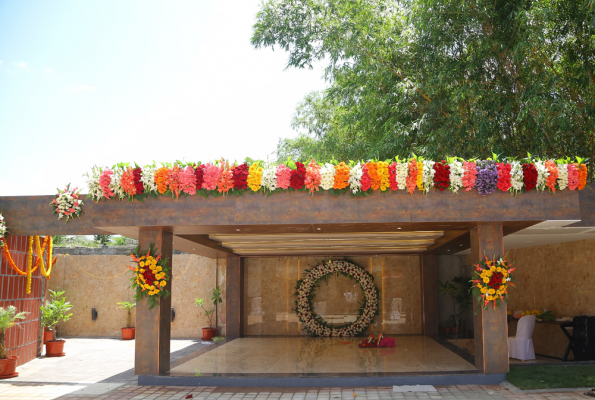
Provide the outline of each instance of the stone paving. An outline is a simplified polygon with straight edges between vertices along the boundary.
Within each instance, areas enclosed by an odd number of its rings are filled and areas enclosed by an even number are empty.
[[[19,368],[20,376],[16,379],[0,381],[0,399],[34,399],[53,400],[60,399],[151,400],[174,399],[227,400],[492,400],[585,400],[589,398],[583,394],[584,390],[534,393],[522,392],[509,385],[489,386],[448,386],[436,387],[437,392],[394,393],[391,387],[343,388],[264,388],[138,386],[132,370],[134,349],[133,342],[125,342],[113,339],[68,339],[66,350],[67,356],[60,358],[40,358]],[[191,340],[172,340],[172,359],[182,357],[205,346]]]

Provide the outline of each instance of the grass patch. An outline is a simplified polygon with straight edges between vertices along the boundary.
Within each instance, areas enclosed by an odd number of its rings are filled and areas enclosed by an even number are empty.
[[[507,380],[519,388],[524,390],[560,388],[595,387],[595,365],[581,365],[575,366],[556,365],[552,366],[511,366],[510,371],[507,375]]]

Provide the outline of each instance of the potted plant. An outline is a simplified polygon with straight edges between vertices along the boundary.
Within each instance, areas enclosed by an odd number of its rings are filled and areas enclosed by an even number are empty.
[[[19,357],[17,356],[8,357],[5,345],[5,338],[6,330],[18,324],[16,320],[21,319],[25,319],[25,317],[28,313],[24,312],[16,313],[16,307],[12,306],[9,306],[5,308],[0,307],[0,379],[12,378],[17,376],[16,369],[16,364]]]
[[[43,335],[43,345],[47,341],[53,340],[53,329],[50,328],[51,320],[51,314],[48,310],[48,312],[43,312],[43,308],[41,311],[41,321],[44,328]]]
[[[119,308],[127,310],[127,323],[125,328],[121,328],[122,336],[122,340],[131,340],[135,338],[135,328],[131,327],[132,317],[131,311],[136,305],[136,303],[126,302],[118,302]]]
[[[61,290],[61,292],[50,290],[51,296],[51,301],[46,301],[46,305],[40,307],[42,313],[47,316],[46,326],[52,330],[52,340],[46,341],[46,357],[58,357],[66,355],[63,351],[65,342],[65,340],[57,340],[55,326],[62,321],[68,321],[72,315],[72,313],[68,314],[67,312],[73,307],[63,296],[65,292]]]
[[[211,300],[214,306],[211,310],[207,310],[204,306],[205,303],[204,299],[195,299],[195,305],[203,309],[209,321],[209,328],[202,328],[203,334],[202,340],[211,340],[215,336],[216,332],[216,328],[212,328],[212,318],[214,314],[216,314],[217,309],[217,305],[222,302],[220,289],[217,285],[217,287],[213,289],[212,294]]]

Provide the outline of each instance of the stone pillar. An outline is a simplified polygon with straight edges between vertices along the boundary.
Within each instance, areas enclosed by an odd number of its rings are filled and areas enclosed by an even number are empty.
[[[243,311],[244,263],[243,258],[231,254],[227,256],[226,268],[226,339],[229,340],[241,337],[243,328]]]
[[[492,305],[485,309],[473,298],[474,306],[474,314],[475,362],[477,369],[484,373],[507,373],[509,369],[508,356],[508,341],[507,310],[506,303],[500,308],[494,309]],[[471,251],[473,264],[477,263],[485,256],[489,258],[498,257],[504,254],[502,225],[479,225],[471,230]]]
[[[435,254],[422,254],[420,257],[420,277],[421,285],[422,307],[422,331],[424,336],[438,337],[439,331],[438,299],[437,270],[437,263]]]
[[[157,375],[167,372],[170,368],[171,307],[171,296],[164,298],[160,298],[158,306],[150,309],[146,298],[136,304],[136,313],[135,375]],[[155,244],[157,254],[161,254],[162,259],[167,258],[170,269],[172,265],[173,241],[173,233],[157,229],[155,230],[140,230],[139,235],[139,245],[142,252],[148,252],[151,243]],[[170,279],[165,288],[171,292],[172,284]]]

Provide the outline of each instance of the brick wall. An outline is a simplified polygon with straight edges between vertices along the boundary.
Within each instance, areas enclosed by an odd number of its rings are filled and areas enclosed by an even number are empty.
[[[0,307],[6,307],[13,304],[19,312],[24,311],[29,313],[19,326],[14,326],[6,332],[6,343],[8,351],[8,356],[20,356],[17,365],[21,365],[32,360],[38,356],[38,346],[40,338],[40,310],[44,297],[43,289],[47,286],[42,284],[43,276],[39,267],[32,275],[31,293],[26,295],[26,287],[27,277],[16,274],[0,252]],[[8,237],[7,242],[12,258],[21,271],[25,271],[27,267],[27,245],[28,237],[22,236]],[[33,266],[38,257],[33,257]]]

